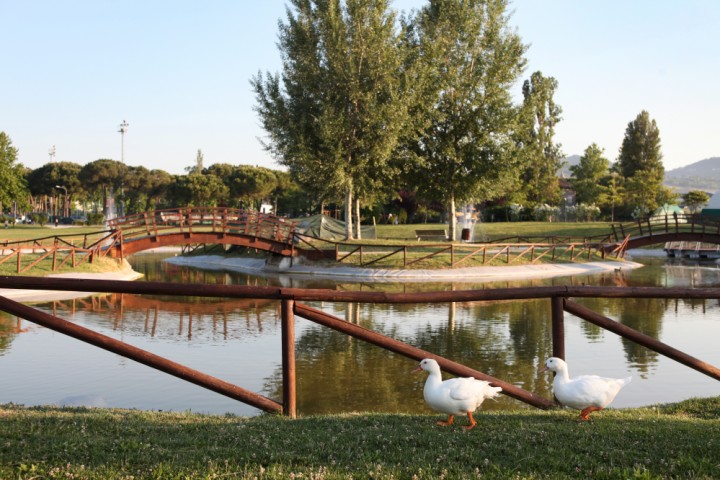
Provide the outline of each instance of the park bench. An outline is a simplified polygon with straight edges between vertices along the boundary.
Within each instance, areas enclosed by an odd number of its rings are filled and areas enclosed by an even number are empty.
[[[447,231],[442,229],[427,229],[423,230],[415,230],[415,234],[418,241],[423,240],[447,240]]]

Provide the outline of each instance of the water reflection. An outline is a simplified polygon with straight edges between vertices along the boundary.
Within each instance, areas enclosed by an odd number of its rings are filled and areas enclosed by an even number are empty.
[[[111,294],[42,304],[39,308],[277,400],[282,397],[279,303],[274,301],[166,297]],[[399,305],[314,302],[311,306],[418,347],[442,355],[546,397],[551,398],[550,377],[536,374],[538,367],[552,352],[550,303],[546,300]],[[100,394],[108,406],[247,414],[258,413],[254,409],[99,350],[26,322],[0,316],[0,362],[5,382],[0,401],[32,404],[55,403],[62,397]],[[299,318],[296,331],[298,410],[305,414],[355,411],[428,412],[421,394],[424,378],[408,374],[415,362]],[[565,278],[521,280],[475,284],[392,284],[336,283],[323,279],[265,277],[176,266],[162,261],[166,255],[136,255],[132,260],[135,270],[145,273],[147,280],[265,286],[292,285],[296,287],[395,292],[556,285],[671,286],[720,286],[720,267],[667,261],[662,257],[642,258],[647,268]],[[566,314],[566,351],[572,375],[590,373],[620,377],[634,374],[638,379],[615,401],[617,407],[674,401],[694,395],[720,395],[718,382],[572,316]],[[719,300],[577,299],[580,304],[713,364],[720,365],[720,355],[713,340],[720,334]],[[483,409],[524,408],[522,403],[504,396],[483,405]]]

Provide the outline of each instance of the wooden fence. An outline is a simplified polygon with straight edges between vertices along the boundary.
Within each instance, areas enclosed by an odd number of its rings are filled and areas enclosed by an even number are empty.
[[[400,293],[366,292],[226,285],[182,284],[155,282],[134,282],[95,280],[91,283],[94,291],[100,292],[274,300],[281,302],[283,397],[281,402],[260,395],[68,321],[0,296],[0,310],[65,334],[269,412],[296,417],[296,385],[294,319],[298,316],[412,359],[435,358],[444,370],[458,376],[469,376],[488,381],[503,388],[503,393],[538,408],[549,408],[554,405],[552,401],[497,378],[338,318],[300,303],[308,301],[379,303],[439,303],[547,299],[551,312],[553,356],[565,358],[564,312],[570,313],[720,381],[720,369],[644,334],[601,315],[573,301],[571,297],[616,298],[667,298],[720,299],[720,288],[596,287],[580,286],[531,287],[443,292]],[[55,290],[64,291],[88,291],[88,280],[2,276],[0,280],[0,288]]]

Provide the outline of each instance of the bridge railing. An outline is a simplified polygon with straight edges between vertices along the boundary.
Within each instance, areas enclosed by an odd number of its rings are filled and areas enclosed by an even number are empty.
[[[611,223],[612,233],[615,241],[619,242],[628,237],[651,237],[655,235],[669,233],[720,234],[720,219],[699,214],[669,214],[665,215],[655,215],[631,222],[623,223]]]
[[[151,211],[108,220],[108,227],[115,231],[122,231],[125,241],[173,232],[192,233],[207,232],[229,234],[238,234],[264,238],[287,244],[291,244],[295,227],[295,223],[280,217],[255,211],[222,207],[184,207]]]

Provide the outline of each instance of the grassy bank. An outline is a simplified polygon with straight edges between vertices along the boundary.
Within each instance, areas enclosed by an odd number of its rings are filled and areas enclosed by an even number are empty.
[[[664,406],[600,412],[592,422],[576,423],[576,413],[569,410],[478,413],[478,428],[467,433],[460,426],[438,427],[433,424],[440,416],[368,414],[306,417],[294,420],[269,415],[249,418],[127,410],[28,408],[11,405],[0,406],[0,478],[164,479],[259,478],[267,479],[424,478],[717,478],[720,474],[720,397]]]

